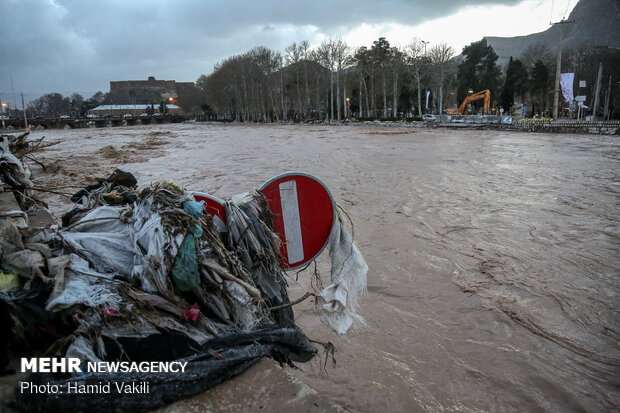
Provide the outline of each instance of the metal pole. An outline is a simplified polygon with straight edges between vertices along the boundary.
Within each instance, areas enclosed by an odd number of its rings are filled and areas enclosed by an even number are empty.
[[[557,120],[559,113],[558,108],[559,110],[560,86],[561,62],[562,53],[563,37],[563,24],[574,23],[574,20],[570,21],[563,20],[554,24],[559,25],[560,34],[558,51],[558,55],[556,65],[556,72],[554,92],[553,113],[553,118]]]
[[[559,43],[558,54],[556,64],[556,72],[554,90],[553,117],[557,121],[559,112],[558,112],[560,89],[561,62],[562,53],[563,31],[563,26],[560,25],[560,38]]]
[[[4,111],[4,105],[3,105],[1,97],[2,93],[0,93],[0,117],[2,120],[2,129],[5,130],[6,126],[5,128]]]
[[[608,115],[609,107],[609,103],[611,91],[611,75],[610,75],[608,88],[607,91],[605,101],[604,111],[603,116],[603,120],[604,120],[611,117]]]
[[[601,87],[602,75],[603,67],[602,62],[600,62],[598,72],[596,89],[594,101],[594,105],[592,115],[592,120],[596,120],[598,114],[599,98],[600,91]]]
[[[28,127],[28,123],[27,118],[26,111],[24,103],[24,100],[23,93],[21,93],[21,97],[23,113],[24,118],[25,128],[26,130]]]
[[[424,64],[426,67],[426,45],[431,42],[426,41],[422,40],[421,41],[424,45]],[[425,96],[427,100],[426,100],[428,103],[427,90],[426,85],[425,87]],[[426,104],[425,106],[425,113],[428,108]]]

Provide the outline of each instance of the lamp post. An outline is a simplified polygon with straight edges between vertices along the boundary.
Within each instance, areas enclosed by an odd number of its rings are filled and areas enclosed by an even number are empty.
[[[426,56],[426,47],[429,42],[430,44],[430,41],[419,40],[424,44],[424,56]]]
[[[421,40],[421,41],[424,45],[424,64],[426,67],[426,47],[428,43],[431,43],[428,41]],[[426,104],[425,111],[428,110],[428,94],[429,94],[427,89],[425,86],[425,90]]]
[[[1,104],[2,109],[1,116],[0,116],[2,119],[2,128],[3,130],[6,129],[5,124],[5,116],[4,114],[6,110],[4,109],[8,107],[8,104],[3,102]]]
[[[347,119],[350,115],[350,98],[347,97],[346,100],[346,104],[347,114],[346,112],[345,117],[347,117]]]

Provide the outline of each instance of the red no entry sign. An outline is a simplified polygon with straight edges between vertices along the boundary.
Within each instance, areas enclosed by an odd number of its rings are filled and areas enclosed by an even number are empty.
[[[322,251],[326,245],[332,228],[335,215],[335,208],[330,192],[322,182],[313,176],[299,172],[289,172],[274,177],[262,185],[258,190],[266,197],[270,209],[274,216],[274,231],[283,240],[281,252],[286,261],[285,268],[296,269],[315,259]]]
[[[227,217],[226,210],[224,205],[224,201],[214,196],[205,193],[199,192],[192,192],[193,196],[196,201],[204,201],[204,209],[207,213],[213,217],[214,223],[219,230],[222,231],[226,230],[226,223]]]

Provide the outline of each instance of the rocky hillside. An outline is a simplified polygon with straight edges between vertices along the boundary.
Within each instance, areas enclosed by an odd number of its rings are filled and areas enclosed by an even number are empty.
[[[580,0],[571,13],[568,20],[574,20],[574,23],[563,25],[564,33],[564,47],[574,47],[582,44],[598,46],[606,46],[620,49],[620,0]],[[528,46],[536,44],[544,44],[552,51],[557,50],[560,26],[556,25],[545,31],[524,36],[512,37],[485,37],[487,43],[491,45],[499,57],[498,62],[502,67],[506,64],[511,56],[519,57]]]

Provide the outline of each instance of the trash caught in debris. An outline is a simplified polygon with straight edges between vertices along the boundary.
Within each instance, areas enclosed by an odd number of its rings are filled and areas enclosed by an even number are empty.
[[[171,376],[161,373],[120,374],[110,373],[32,375],[25,380],[34,383],[51,383],[65,388],[78,381],[82,383],[149,381],[150,393],[119,398],[106,394],[72,394],[70,399],[47,393],[31,394],[15,393],[17,409],[31,411],[138,410],[155,408],[201,392],[244,371],[265,356],[287,365],[311,360],[318,350],[295,324],[291,301],[288,296],[285,268],[286,234],[275,232],[270,201],[258,190],[223,201],[225,221],[211,214],[203,201],[172,183],[163,182],[140,188],[134,175],[117,169],[110,176],[76,192],[71,198],[75,206],[58,223],[32,189],[31,173],[24,157],[15,157],[11,148],[28,151],[27,139],[2,136],[0,155],[0,197],[0,311],[9,315],[2,335],[9,338],[8,345],[26,356],[75,357],[84,362],[111,361],[179,360],[188,363],[185,372]],[[342,222],[341,214],[335,214],[328,241],[332,263],[331,284],[317,295],[317,307],[331,328],[343,335],[359,317],[357,313],[359,296],[365,292],[368,267]],[[44,226],[31,225],[29,218],[44,213],[48,219]]]

